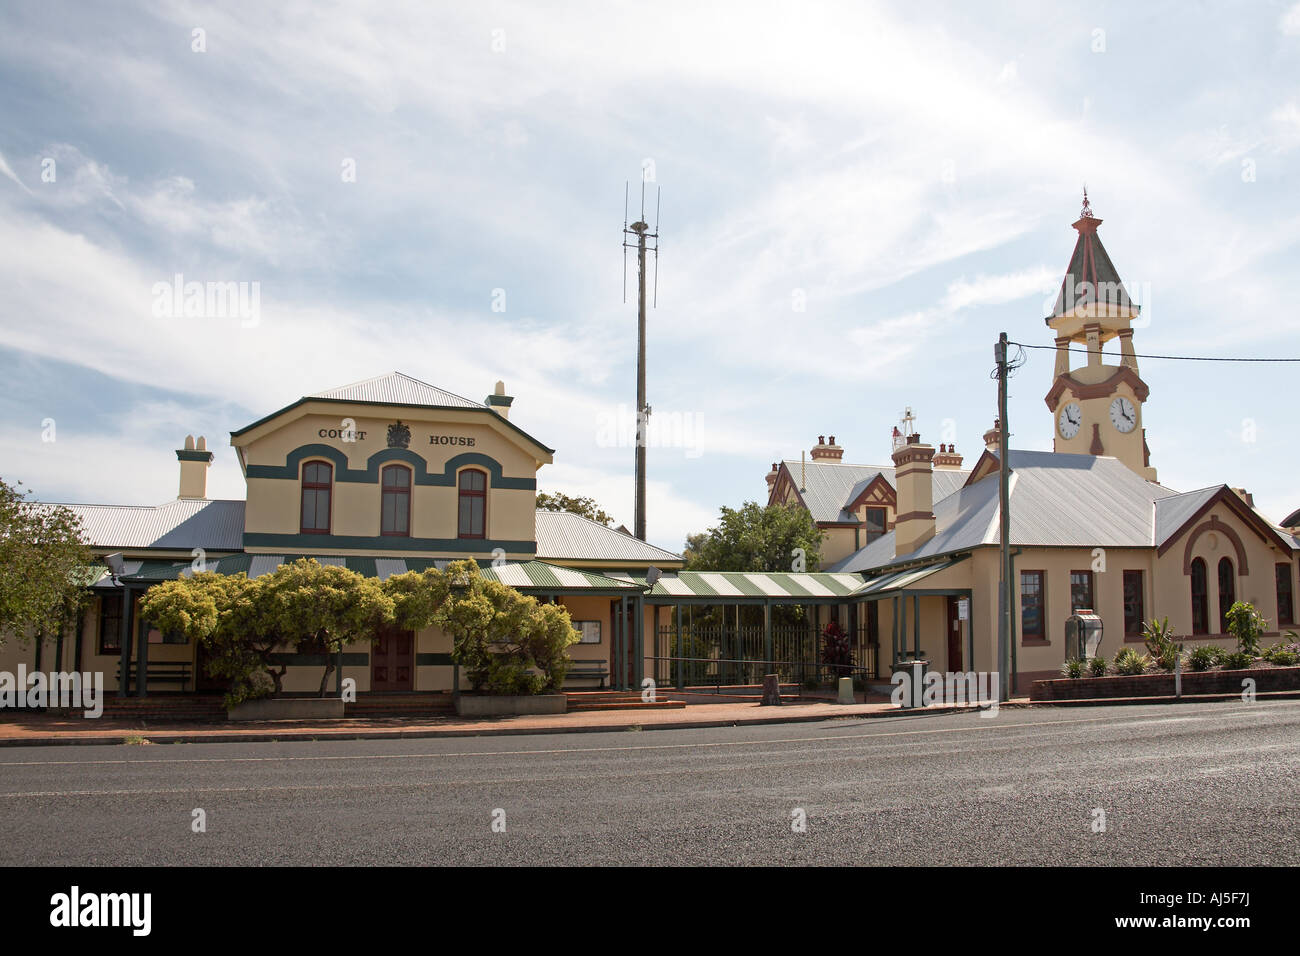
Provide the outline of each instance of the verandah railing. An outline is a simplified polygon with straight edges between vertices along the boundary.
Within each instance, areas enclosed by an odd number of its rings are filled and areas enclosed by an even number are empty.
[[[878,677],[878,646],[872,643],[866,627],[861,627],[851,637],[849,667],[823,661],[821,631],[808,624],[774,626],[771,630],[771,649],[767,645],[767,634],[763,625],[723,626],[714,624],[705,626],[683,626],[679,634],[676,626],[661,626],[655,636],[650,672],[660,686],[714,686],[759,684],[767,673],[777,673],[783,683],[829,683],[839,676],[873,679]]]

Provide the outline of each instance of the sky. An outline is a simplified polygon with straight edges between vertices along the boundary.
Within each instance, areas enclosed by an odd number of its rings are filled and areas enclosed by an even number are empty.
[[[1105,247],[1145,316],[1133,339],[1139,354],[1300,357],[1300,314],[1293,305],[1300,223],[1300,5],[1295,3],[470,3],[40,3],[0,7],[0,475],[49,501],[155,504],[174,498],[183,436],[204,434],[215,453],[208,495],[242,499],[245,487],[228,434],[304,395],[396,370],[479,401],[504,380],[514,422],[557,452],[538,477],[539,489],[593,497],[621,523],[632,526],[636,350],[635,261],[623,259],[624,191],[661,203],[657,304],[648,317],[648,539],[672,550],[716,521],[719,507],[766,499],[765,472],[834,434],[848,462],[889,464],[889,432],[909,405],[923,440],[953,442],[973,465],[997,410],[992,347],[1000,331],[1025,344],[1051,345],[1046,316],[1070,258],[1085,183]],[[1294,366],[1151,361],[1139,361],[1151,392],[1143,418],[1158,478],[1179,492],[1221,483],[1246,488],[1273,521],[1300,507]],[[1050,450],[1053,353],[1033,350],[1010,383],[1011,446]],[[250,297],[242,314],[169,315],[162,286],[182,282],[239,283]]]

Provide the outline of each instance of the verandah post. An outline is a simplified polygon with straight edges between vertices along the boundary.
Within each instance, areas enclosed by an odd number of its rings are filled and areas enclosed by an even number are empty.
[[[676,629],[675,651],[676,663],[676,686],[678,690],[684,690],[685,663],[682,659],[684,656],[682,638],[682,607],[680,603],[675,607]]]
[[[130,695],[130,639],[131,591],[128,586],[123,585],[122,596],[122,607],[119,625],[120,663],[120,674],[118,695],[121,699]]]

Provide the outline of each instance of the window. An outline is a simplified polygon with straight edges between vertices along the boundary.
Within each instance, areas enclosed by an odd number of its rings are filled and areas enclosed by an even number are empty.
[[[463,538],[485,538],[486,473],[475,470],[462,471],[459,477],[459,528],[458,537]]]
[[[1141,636],[1144,617],[1144,576],[1142,570],[1124,570],[1123,575],[1124,629],[1125,636]]]
[[[1095,610],[1093,584],[1093,575],[1091,571],[1070,571],[1071,609],[1072,613],[1082,610]]]
[[[121,654],[121,636],[122,602],[120,594],[102,597],[100,601],[98,654]]]
[[[1045,571],[1020,571],[1021,632],[1022,640],[1046,640],[1045,623]]]
[[[1287,563],[1279,563],[1275,566],[1278,613],[1277,620],[1279,627],[1295,624],[1291,565]]]
[[[869,544],[886,533],[886,523],[887,509],[878,507],[866,507],[864,516],[865,532],[865,543]]]
[[[579,633],[580,639],[578,643],[587,644],[597,644],[601,643],[601,622],[597,620],[593,621],[584,621],[574,620],[572,623],[573,629]]]
[[[301,528],[302,533],[328,534],[330,530],[331,496],[332,484],[332,465],[322,462],[306,462],[303,467],[302,487]]]
[[[411,473],[408,468],[398,465],[390,465],[383,468],[381,475],[382,497],[381,520],[381,534],[387,536],[410,536],[410,511]]]
[[[1207,569],[1204,559],[1197,558],[1192,561],[1190,578],[1192,606],[1192,634],[1205,634],[1209,633],[1208,622],[1208,596]]]
[[[1218,568],[1220,633],[1228,634],[1227,621],[1227,612],[1235,601],[1235,570],[1231,560],[1225,556],[1219,561]]]

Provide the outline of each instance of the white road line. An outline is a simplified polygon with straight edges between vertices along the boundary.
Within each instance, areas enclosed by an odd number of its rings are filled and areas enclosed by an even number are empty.
[[[966,727],[905,730],[857,734],[839,734],[831,736],[780,738],[749,741],[728,741],[609,747],[455,752],[444,753],[324,755],[249,757],[176,758],[67,761],[22,761],[0,762],[0,767],[69,765],[74,766],[207,763],[384,760],[428,759],[598,753],[704,749],[708,748],[769,746],[773,744],[821,742],[917,735],[930,735],[992,730],[1063,726],[1109,722],[1114,725],[1114,717],[1093,717],[1064,720],[1009,723],[993,718],[980,718],[980,723]],[[1217,720],[1227,717],[1248,717],[1267,712],[1268,705],[1257,705],[1250,711],[1231,714],[1216,712],[1206,717],[1182,719]],[[336,742],[328,739],[312,742]],[[284,741],[294,743],[308,741]]]

